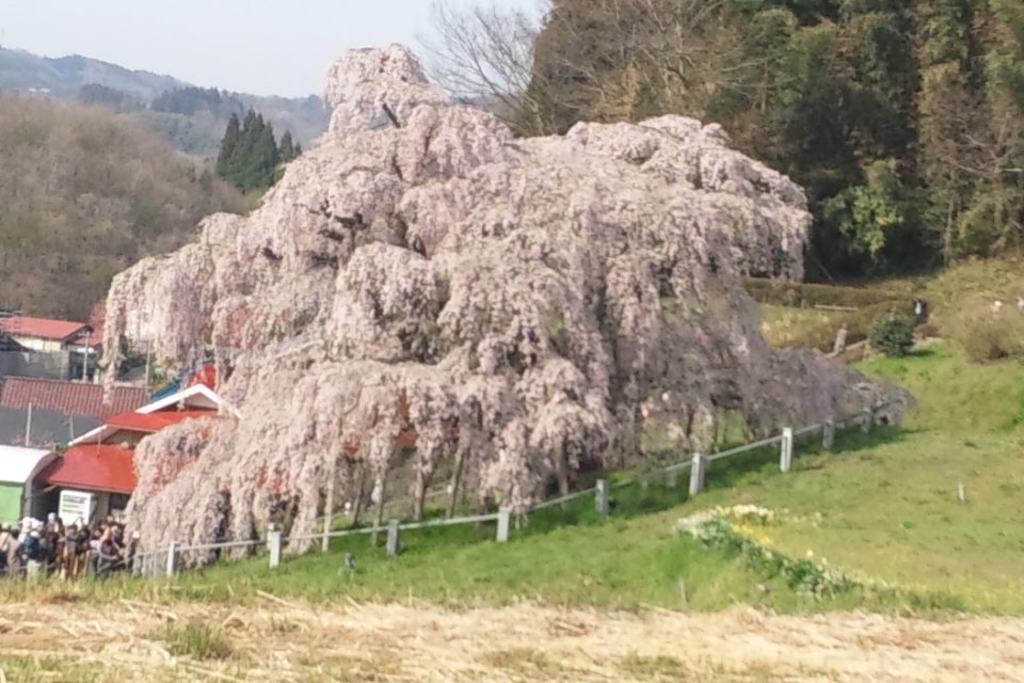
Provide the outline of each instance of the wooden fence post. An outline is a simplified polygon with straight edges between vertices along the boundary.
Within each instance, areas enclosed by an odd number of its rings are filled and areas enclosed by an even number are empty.
[[[832,450],[834,446],[835,432],[835,422],[834,418],[829,418],[825,420],[823,428],[823,436],[822,445],[824,450]]]
[[[269,551],[269,567],[274,568],[278,567],[281,561],[282,543],[282,531],[275,529],[272,524],[268,530],[267,540]]]
[[[501,507],[499,510],[497,524],[497,534],[496,541],[499,543],[504,543],[508,541],[511,516],[511,509],[507,507]]]
[[[705,480],[705,467],[706,463],[704,455],[700,453],[694,453],[692,460],[689,493],[692,496],[699,494],[704,490]]]
[[[388,532],[386,546],[387,556],[397,556],[400,551],[399,529],[400,521],[398,520],[390,520],[388,528]]]
[[[792,465],[794,435],[792,427],[785,427],[782,432],[782,439],[780,447],[780,468],[783,473],[789,472]]]
[[[166,577],[171,578],[175,575],[175,570],[177,545],[175,541],[171,541],[168,547],[168,551],[166,565]]]
[[[871,430],[874,419],[874,411],[870,406],[863,409],[863,413],[862,430],[864,434],[869,434]]]
[[[607,479],[600,479],[596,481],[595,504],[596,513],[603,515],[607,515],[610,509],[609,500],[609,492]]]

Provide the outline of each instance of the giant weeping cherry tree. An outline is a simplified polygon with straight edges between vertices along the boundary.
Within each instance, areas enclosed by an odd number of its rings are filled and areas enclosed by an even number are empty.
[[[250,216],[214,215],[204,221],[199,240],[168,257],[146,259],[115,278],[107,301],[106,360],[115,369],[120,339],[145,340],[167,362],[189,364],[212,348],[219,370],[220,391],[232,409],[219,418],[189,421],[146,438],[135,451],[139,485],[127,512],[147,548],[253,536],[270,521],[285,517],[292,534],[314,534],[319,516],[351,499],[360,508],[410,496],[419,515],[427,488],[447,485],[450,508],[466,492],[482,506],[507,505],[522,513],[550,486],[568,492],[579,472],[639,463],[645,406],[671,418],[682,448],[708,449],[721,415],[741,415],[751,435],[904,397],[898,390],[879,386],[812,351],[770,350],[760,334],[757,308],[739,284],[745,274],[800,279],[810,220],[803,191],[785,177],[731,149],[722,128],[673,115],[633,125],[578,124],[563,137],[516,139],[502,122],[483,110],[453,105],[429,84],[413,54],[401,46],[351,51],[331,69],[325,100],[335,109],[330,129],[316,147],[294,161]]]

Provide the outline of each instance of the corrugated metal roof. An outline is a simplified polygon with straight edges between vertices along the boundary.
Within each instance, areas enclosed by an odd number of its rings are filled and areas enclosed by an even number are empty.
[[[70,488],[131,494],[134,490],[137,482],[133,459],[133,451],[119,446],[82,444],[69,449],[44,470],[42,477],[48,484]]]
[[[139,408],[147,403],[148,397],[144,388],[136,387],[114,387],[111,392],[109,404],[103,404],[104,390],[102,385],[30,378],[6,378],[0,391],[0,406],[24,409],[31,405],[35,408],[69,414],[86,415],[102,419]]]
[[[66,443],[72,438],[89,432],[102,424],[102,420],[91,416],[71,415],[53,411],[33,408],[31,419],[31,431],[29,443],[25,442],[28,413],[27,409],[0,407],[0,445],[24,447],[48,448],[57,443]]]
[[[21,316],[13,316],[6,318],[0,318],[0,330],[12,336],[22,336],[61,341],[69,339],[84,331],[88,331],[86,323]]]
[[[22,484],[26,483],[36,472],[38,467],[48,456],[52,455],[52,451],[6,446],[0,446],[0,482]]]

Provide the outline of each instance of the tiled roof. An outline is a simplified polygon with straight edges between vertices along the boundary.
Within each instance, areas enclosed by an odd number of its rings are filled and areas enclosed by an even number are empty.
[[[0,330],[12,336],[22,336],[61,341],[69,339],[84,331],[88,332],[88,327],[85,323],[20,316],[15,316],[6,318],[0,318]]]
[[[124,413],[110,418],[105,421],[105,425],[126,430],[155,433],[166,427],[189,419],[207,417],[217,417],[219,413],[215,410],[168,410],[166,411],[147,414],[135,412]]]
[[[145,389],[138,387],[114,387],[111,392],[109,405],[103,402],[103,385],[28,378],[6,378],[0,391],[0,407],[17,408],[27,408],[30,404],[35,408],[69,414],[85,415],[103,419],[139,408],[149,402]]]
[[[133,451],[120,446],[89,444],[82,444],[69,449],[42,472],[42,479],[49,484],[68,488],[103,491],[130,494],[134,492],[137,483],[133,459]]]

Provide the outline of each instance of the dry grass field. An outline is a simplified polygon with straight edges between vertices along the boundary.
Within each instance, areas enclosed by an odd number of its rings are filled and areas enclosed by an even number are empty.
[[[244,606],[175,603],[152,605],[125,600],[112,604],[80,603],[74,595],[57,590],[36,596],[43,602],[0,604],[0,682],[185,681],[640,681],[739,682],[898,681],[902,682],[1019,681],[1024,671],[1024,619],[972,618],[924,621],[858,613],[811,616],[770,616],[740,605],[717,615],[676,613],[654,608],[631,613],[581,609],[561,609],[525,604],[493,609],[451,610],[421,603],[381,605],[351,603],[326,607],[268,596]]]

